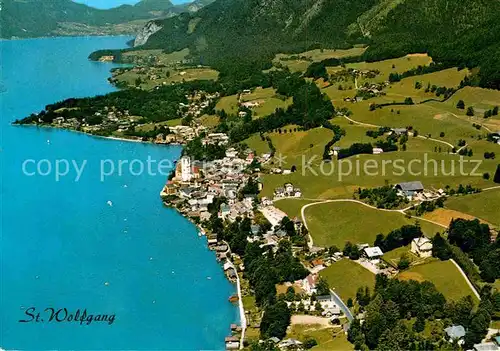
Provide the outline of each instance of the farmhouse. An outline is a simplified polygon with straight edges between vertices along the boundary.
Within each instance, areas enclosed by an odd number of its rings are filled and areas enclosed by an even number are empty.
[[[398,194],[401,196],[405,196],[406,197],[410,200],[412,200],[414,196],[423,192],[424,188],[424,187],[420,181],[414,181],[410,182],[400,183],[395,186],[395,189],[398,190]]]
[[[281,341],[278,345],[278,347],[281,349],[287,349],[292,347],[295,348],[299,347],[303,343],[298,340],[294,339],[288,339]]]
[[[416,238],[412,240],[411,247],[411,252],[418,256],[422,258],[431,257],[432,255],[432,250],[433,246],[431,240],[425,236],[421,236],[423,237]]]
[[[318,275],[316,274],[310,274],[305,278],[301,281],[298,282],[302,285],[301,286],[302,290],[309,295],[313,295],[312,294],[317,292],[316,285],[318,281]]]
[[[226,337],[225,340],[226,350],[238,350],[240,345],[239,344],[239,339],[236,337],[232,336],[230,337]]]
[[[363,249],[363,256],[370,260],[378,260],[383,254],[382,250],[377,246],[375,247],[368,247]]]
[[[392,131],[392,133],[399,136],[404,135],[408,134],[407,133],[407,129],[405,128],[394,128],[390,130]]]
[[[465,334],[465,330],[463,326],[459,325],[454,325],[444,329],[444,330],[448,337],[449,342],[453,342],[457,340],[458,344],[463,344],[464,341],[462,339],[464,338]]]
[[[323,310],[322,315],[328,317],[332,317],[336,316],[337,317],[341,315],[341,311],[340,308],[335,301],[331,295],[327,295],[323,296],[316,296],[317,302],[319,302]]]
[[[500,347],[494,343],[492,342],[484,342],[486,343],[476,344],[472,348],[476,351],[496,351],[500,350]]]
[[[373,152],[374,155],[380,154],[384,152],[385,151],[381,148],[373,148],[372,152]]]

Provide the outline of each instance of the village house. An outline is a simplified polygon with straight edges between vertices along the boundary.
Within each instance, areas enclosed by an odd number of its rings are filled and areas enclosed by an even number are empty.
[[[432,250],[433,246],[431,240],[425,236],[421,236],[423,237],[416,238],[412,240],[411,247],[411,252],[418,256],[419,257],[424,258],[431,257],[432,255]]]
[[[226,157],[233,159],[231,158],[236,158],[238,155],[238,151],[234,148],[230,148],[228,149],[227,149],[225,153]]]
[[[395,188],[398,192],[398,195],[408,198],[410,201],[416,196],[423,193],[424,189],[424,188],[423,184],[419,181],[411,181],[413,182],[408,182],[400,183],[395,186]]]
[[[499,351],[500,349],[500,347],[496,344],[493,342],[484,342],[486,343],[474,344],[473,349],[476,351]]]
[[[408,131],[406,128],[393,128],[392,127],[391,132],[394,134],[398,136],[407,135]]]
[[[268,206],[266,207],[260,208],[259,210],[264,216],[271,224],[274,227],[280,224],[283,219],[283,218],[287,216],[287,214],[279,209],[273,206]]]
[[[171,181],[169,181],[164,187],[161,193],[160,194],[161,197],[164,197],[170,195],[175,195],[177,192],[177,186]]]
[[[294,339],[286,339],[277,344],[279,348],[282,349],[295,348],[293,349],[299,348],[302,344],[303,343],[298,340]]]
[[[252,108],[260,106],[261,103],[258,101],[249,101],[241,103],[241,106],[243,106],[247,108]]]
[[[319,302],[323,310],[322,315],[329,318],[334,317],[339,317],[342,313],[340,308],[336,303],[332,296],[330,295],[327,295],[323,296],[317,296],[315,301]]]
[[[374,263],[380,259],[383,255],[383,253],[381,249],[377,246],[373,247],[367,247],[363,249],[362,256],[366,258]]]
[[[226,350],[238,350],[240,346],[239,340],[236,336],[225,337],[225,344]]]
[[[226,145],[229,141],[229,137],[224,133],[210,133],[202,140],[202,144],[205,145],[209,145],[207,144],[214,145]]]
[[[448,337],[448,341],[451,343],[457,342],[460,346],[464,343],[463,339],[466,333],[465,329],[463,326],[459,325],[454,325],[444,329],[445,332]]]
[[[332,155],[336,157],[338,156],[339,152],[341,149],[340,147],[336,146],[335,145],[332,149],[331,154]]]
[[[228,217],[231,211],[231,208],[226,204],[222,204],[220,207],[219,218],[223,219],[224,220]]]
[[[310,274],[305,278],[301,281],[297,282],[299,283],[301,288],[306,294],[311,295],[317,293],[317,289],[316,286],[319,280],[319,278],[317,274]]]

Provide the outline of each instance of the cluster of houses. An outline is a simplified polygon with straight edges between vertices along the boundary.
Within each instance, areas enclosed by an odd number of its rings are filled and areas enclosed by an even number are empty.
[[[453,325],[444,329],[446,336],[447,340],[451,343],[457,344],[461,346],[464,345],[465,341],[464,339],[466,334],[466,329],[461,325]],[[474,344],[471,350],[476,351],[500,351],[500,336],[494,336],[491,341],[481,342],[483,343]]]
[[[170,134],[163,135],[163,133],[158,134],[155,139],[155,143],[160,144],[175,144],[173,143],[183,144],[190,141],[199,136],[203,133],[207,133],[207,127],[200,125],[190,126],[178,125],[176,126],[169,127]]]
[[[346,102],[356,103],[368,98],[386,95],[386,93],[382,90],[389,85],[388,81],[383,83],[373,83],[369,84],[367,83],[363,86],[359,87],[355,96],[353,97],[345,97],[343,100]]]
[[[245,158],[240,158],[236,149],[231,148],[226,151],[226,156],[222,159],[206,162],[193,161],[187,156],[182,157],[176,164],[175,175],[165,186],[161,193],[162,198],[171,196],[177,199],[170,201],[175,205],[180,205],[179,210],[192,218],[198,218],[202,221],[210,219],[208,207],[216,197],[226,197],[227,203],[220,205],[219,217],[224,220],[234,221],[238,217],[253,217],[253,197],[248,195],[238,200],[238,191],[248,182],[249,174],[244,172],[253,160],[253,154],[249,152]]]
[[[186,95],[188,102],[187,104],[183,103],[179,103],[179,109],[183,116],[184,117],[198,117],[202,115],[202,111],[210,105],[213,100],[217,99],[220,95],[218,92],[211,94],[201,91],[196,91],[191,95]]]
[[[54,118],[52,125],[56,127],[67,129],[78,129],[82,128],[83,131],[91,133],[111,128],[116,128],[119,133],[127,130],[136,124],[138,117],[130,116],[128,110],[122,111],[119,110],[114,107],[106,107],[101,111],[95,112],[93,117],[103,120],[98,124],[90,123],[89,118],[84,118],[80,121],[75,118],[66,118],[62,116]]]
[[[293,197],[298,198],[302,196],[302,194],[300,188],[298,188],[294,187],[292,183],[285,183],[283,187],[276,188],[274,191],[274,197],[277,198]]]
[[[396,184],[395,187],[399,196],[407,198],[410,201],[430,201],[435,200],[444,195],[445,193],[443,189],[438,189],[437,191],[431,190],[426,190],[423,185],[420,181],[413,181],[409,182],[404,182]]]

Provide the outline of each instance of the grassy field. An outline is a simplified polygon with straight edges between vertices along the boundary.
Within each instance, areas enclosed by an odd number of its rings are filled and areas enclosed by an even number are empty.
[[[403,254],[406,254],[411,263],[412,262],[414,261],[418,258],[410,252],[410,245],[407,245],[384,253],[383,257],[382,257],[384,261],[395,267],[397,267],[397,265],[400,259]]]
[[[289,218],[293,218],[296,217],[300,219],[301,217],[301,209],[303,206],[314,202],[315,201],[300,199],[282,199],[284,200],[275,201],[274,206],[280,209],[287,214]]]
[[[313,338],[317,341],[318,345],[310,349],[315,351],[326,350],[353,350],[353,345],[348,342],[346,336],[341,328],[326,327],[322,325],[313,324],[311,325],[292,325],[287,334],[286,338],[293,338],[303,342],[304,341],[309,338]]]
[[[468,75],[469,71],[465,69],[459,71],[456,67],[423,75],[410,77],[404,79],[399,82],[392,84],[384,90],[387,94],[387,98],[392,99],[397,101],[401,101],[405,99],[405,97],[412,97],[413,101],[416,103],[429,98],[442,99],[431,92],[425,92],[428,85],[435,85],[439,87],[444,86],[448,88],[458,87],[461,81]],[[421,89],[415,89],[415,82],[419,82],[423,85]]]
[[[375,284],[375,275],[371,272],[360,265],[348,259],[343,259],[336,262],[320,272],[320,275],[326,279],[330,286],[341,298],[345,302],[350,298],[355,299],[356,292],[361,287],[368,286],[372,292]]]
[[[271,133],[265,134],[270,137],[276,150],[275,158],[281,157],[283,168],[289,168],[295,165],[300,171],[303,158],[308,159],[314,158],[316,164],[321,161],[325,145],[333,138],[333,132],[325,128],[316,128],[306,131],[298,131],[296,126],[286,126],[281,129],[282,133]],[[251,141],[249,145],[256,145]],[[274,166],[280,166],[276,162]]]
[[[455,107],[459,100],[464,100],[466,107],[471,106],[478,110],[490,109],[496,106],[500,106],[500,91],[496,90],[480,88],[476,87],[464,87],[454,94],[447,102],[450,106]]]
[[[427,54],[418,54],[414,55],[408,55],[404,57],[375,62],[370,62],[350,63],[346,65],[349,68],[360,70],[377,70],[381,72],[375,79],[366,79],[369,81],[375,81],[380,82],[388,80],[389,74],[392,73],[402,73],[416,67],[430,64],[432,60]]]
[[[475,218],[474,216],[458,211],[445,208],[439,208],[434,211],[427,213],[423,216],[423,218],[439,223],[448,227],[452,219],[462,218],[467,220],[471,220]]]
[[[484,160],[476,174],[472,172],[477,165],[471,162],[463,163],[463,175],[460,169],[459,156],[442,153],[434,153],[427,155],[421,152],[402,151],[373,155],[362,155],[337,162],[336,160],[323,166],[323,170],[314,164],[320,162],[320,157],[314,160],[311,167],[304,164],[303,170],[287,175],[263,175],[264,187],[261,196],[271,196],[275,188],[289,182],[302,189],[303,197],[316,199],[351,198],[354,191],[360,187],[382,187],[386,182],[390,184],[415,180],[422,181],[425,187],[439,189],[448,186],[456,187],[460,184],[469,184],[482,188],[495,185],[491,180],[487,181],[482,178],[483,172],[488,172],[493,175],[497,166],[497,160]],[[470,158],[477,160],[481,160],[483,156]],[[286,162],[283,167],[290,167],[291,163]],[[456,171],[452,172],[454,166]]]
[[[225,96],[220,99],[216,106],[216,110],[221,111],[219,110],[224,110],[226,113],[231,114],[236,114],[238,111],[238,99],[237,95],[232,95],[228,96]]]
[[[492,224],[500,227],[500,218],[499,214],[500,202],[500,189],[482,192],[482,193],[457,197],[452,197],[447,200],[445,205],[446,207],[484,220]]]
[[[150,131],[154,129],[155,127],[166,126],[172,127],[173,126],[181,125],[182,119],[178,118],[180,119],[175,119],[162,122],[154,123],[149,123],[136,126],[136,130],[141,131]]]
[[[139,74],[133,71],[128,71],[116,76],[116,79],[121,82],[125,83],[130,86],[135,86],[136,79],[140,78],[142,82],[139,87],[142,89],[149,90],[161,85],[185,81],[200,80],[217,80],[219,73],[211,68],[161,68],[151,67],[148,74]],[[150,79],[152,75],[156,75],[156,79]]]
[[[243,142],[250,148],[260,155],[270,152],[269,147],[267,141],[263,141],[260,136],[259,134],[254,134]]]
[[[268,115],[272,113],[278,108],[286,109],[292,102],[292,99],[290,98],[284,100],[277,97],[275,90],[272,88],[266,88],[258,87],[250,93],[252,94],[246,94],[241,96],[241,100],[244,102],[252,101],[256,101],[260,102],[260,105],[252,109],[254,118],[259,118]]]
[[[348,84],[345,83],[341,84],[343,88],[341,91],[339,88],[339,84],[334,84],[321,90],[331,99],[334,106],[347,106],[351,105],[350,103],[346,104],[344,103],[343,99],[348,97],[352,98],[356,95],[356,91],[354,88],[354,82]]]
[[[332,118],[331,123],[339,126],[345,130],[346,134],[334,145],[339,147],[346,148],[350,146],[354,143],[375,143],[376,139],[373,138],[366,135],[366,132],[370,130],[377,130],[374,128],[368,128],[351,122],[344,118],[340,117],[337,117],[333,119]]]
[[[202,125],[209,128],[216,127],[219,123],[219,117],[214,115],[204,115],[200,117],[200,121]]]
[[[409,270],[402,272],[398,275],[398,279],[404,280],[429,281],[435,284],[437,290],[444,294],[447,300],[457,300],[464,296],[471,295],[476,301],[476,298],[464,278],[454,264],[450,261],[434,261],[432,262],[411,267]]]
[[[322,50],[318,49],[296,54],[277,54],[272,62],[286,66],[293,72],[304,72],[312,62],[318,62],[328,58],[340,58],[352,56],[360,56],[367,48],[352,48],[345,50],[326,49]]]
[[[342,249],[347,241],[360,244],[363,243],[373,244],[377,235],[381,233],[385,234],[404,225],[414,223],[416,220],[409,220],[402,214],[395,212],[388,212],[372,209],[356,203],[346,202],[336,202],[330,203],[320,204],[308,207],[305,211],[309,231],[314,241],[315,246],[328,247],[335,245]]]
[[[151,56],[158,58],[157,64],[169,65],[176,64],[180,62],[186,58],[189,54],[190,50],[186,48],[185,49],[178,51],[170,53],[164,53],[163,50],[158,49],[152,50],[143,50],[131,51],[123,53],[124,58],[147,58]]]
[[[241,101],[244,102],[255,101],[260,103],[259,106],[252,108],[254,118],[258,118],[263,117],[272,113],[278,108],[287,108],[292,103],[292,99],[290,98],[283,100],[277,96],[273,88],[266,88],[258,87],[251,92],[253,93],[241,95]],[[238,95],[232,95],[221,98],[216,107],[217,110],[224,110],[228,113],[235,114],[238,112]]]
[[[389,106],[378,109],[374,111],[369,111],[369,105],[368,101],[362,103],[352,104],[351,110],[353,114],[352,118],[359,122],[388,127],[399,128],[411,126],[418,131],[420,135],[431,135],[431,137],[448,142],[453,145],[457,144],[459,139],[469,140],[483,134],[472,126],[472,123],[454,116],[445,110],[439,108],[439,105],[423,104],[395,106]],[[441,132],[445,133],[445,137],[440,137]]]

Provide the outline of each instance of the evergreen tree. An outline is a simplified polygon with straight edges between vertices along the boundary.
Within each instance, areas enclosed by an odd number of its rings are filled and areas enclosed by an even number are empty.
[[[494,177],[493,180],[495,183],[499,183],[500,185],[500,163],[497,167],[497,169]]]

